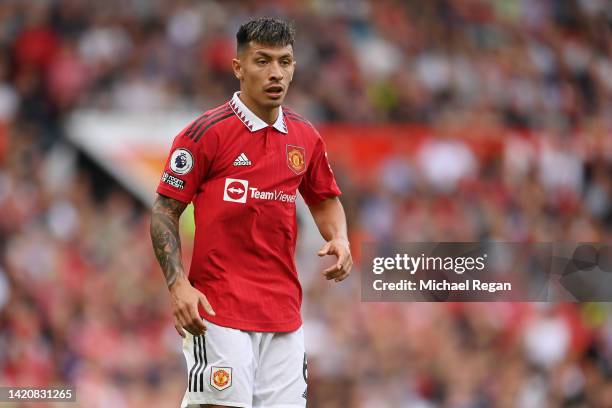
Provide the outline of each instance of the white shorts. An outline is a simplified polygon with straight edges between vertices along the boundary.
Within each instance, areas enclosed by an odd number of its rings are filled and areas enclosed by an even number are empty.
[[[303,408],[306,404],[306,393],[307,365],[302,327],[293,332],[285,333],[250,332],[219,326],[206,321],[207,330],[204,336],[194,336],[187,332],[183,342],[183,351],[187,364],[187,389],[180,408],[197,407],[202,404],[255,408]]]

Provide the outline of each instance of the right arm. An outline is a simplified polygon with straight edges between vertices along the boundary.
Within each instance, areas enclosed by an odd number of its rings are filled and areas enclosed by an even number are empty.
[[[203,334],[206,329],[204,324],[198,313],[198,306],[200,302],[209,315],[215,314],[204,294],[191,285],[185,274],[181,259],[181,247],[179,231],[179,219],[187,204],[182,202],[159,194],[153,206],[151,220],[150,231],[154,252],[164,275],[172,300],[172,308],[175,328],[180,335],[184,337],[183,327],[195,336]]]

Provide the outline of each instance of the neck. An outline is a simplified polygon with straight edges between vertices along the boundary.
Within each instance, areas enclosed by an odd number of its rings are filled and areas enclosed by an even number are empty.
[[[278,117],[279,111],[279,107],[274,107],[269,109],[263,108],[257,104],[254,100],[245,93],[241,91],[239,95],[239,99],[245,104],[245,106],[261,119],[270,125],[274,124],[274,123]]]

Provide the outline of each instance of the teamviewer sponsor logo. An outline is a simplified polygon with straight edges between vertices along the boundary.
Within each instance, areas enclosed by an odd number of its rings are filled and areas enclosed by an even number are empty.
[[[243,203],[246,203],[247,198],[247,194],[250,199],[261,200],[278,201],[286,203],[295,203],[296,199],[296,194],[288,194],[282,190],[262,191],[255,187],[249,187],[249,182],[246,180],[227,178],[225,183],[224,196],[224,201]]]
[[[266,200],[271,200],[290,203],[294,203],[296,199],[296,195],[288,194],[281,190],[267,191],[261,191],[254,187],[249,188],[250,192],[250,197],[255,199]]]
[[[227,178],[225,184],[224,195],[223,199],[230,202],[245,203],[247,198],[248,181],[239,179]]]

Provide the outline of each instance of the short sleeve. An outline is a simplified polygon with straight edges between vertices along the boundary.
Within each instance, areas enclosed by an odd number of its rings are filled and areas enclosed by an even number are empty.
[[[157,193],[167,196],[185,203],[191,202],[195,194],[196,194],[208,171],[209,164],[211,161],[211,145],[213,142],[210,134],[196,142],[188,136],[191,125],[185,128],[176,136],[174,140],[157,188]]]
[[[306,173],[299,186],[299,190],[307,205],[315,205],[326,199],[335,197],[341,195],[341,192],[337,185],[333,172],[329,164],[324,143],[320,135],[312,153],[312,157],[307,169]]]

